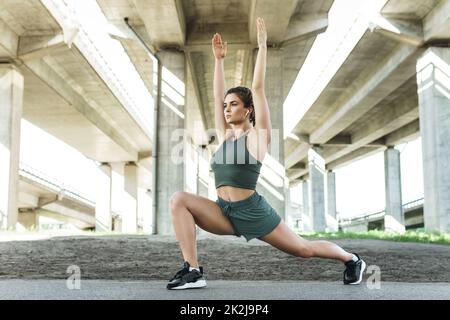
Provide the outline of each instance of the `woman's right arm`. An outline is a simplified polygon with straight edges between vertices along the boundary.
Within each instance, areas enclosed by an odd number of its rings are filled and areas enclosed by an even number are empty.
[[[220,144],[225,137],[226,130],[231,128],[226,122],[223,111],[224,109],[225,82],[224,67],[224,59],[226,55],[227,47],[227,42],[223,43],[220,35],[216,33],[212,40],[212,48],[215,59],[214,80],[214,97],[215,119],[215,126],[218,134],[219,142]]]

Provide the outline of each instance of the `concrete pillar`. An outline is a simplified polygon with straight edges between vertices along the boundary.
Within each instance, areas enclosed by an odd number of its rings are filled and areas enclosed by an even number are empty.
[[[288,191],[288,182],[284,165],[284,149],[283,126],[283,105],[284,99],[283,92],[283,58],[282,49],[269,49],[267,53],[267,63],[265,87],[265,91],[270,109],[270,113],[272,128],[271,142],[266,157],[269,165],[266,167],[268,176],[261,175],[256,190],[267,199],[269,203],[284,220],[286,217],[286,195]],[[257,51],[253,57],[256,60]]]
[[[302,185],[302,204],[303,208],[302,211],[302,225],[303,231],[309,232],[313,230],[312,221],[310,213],[309,202],[309,185],[308,180],[303,180]]]
[[[331,171],[327,171],[327,188],[326,193],[327,197],[326,201],[327,205],[327,228],[329,232],[338,232],[338,223],[336,213],[336,192],[335,173]]]
[[[325,166],[324,160],[321,156],[321,148],[317,147],[312,147],[308,152],[309,180],[309,198],[310,210],[312,221],[313,230],[317,232],[322,232],[326,231],[325,200],[325,188],[324,184]]]
[[[291,197],[291,190],[289,187],[287,190],[285,200],[286,198],[285,205],[286,203],[285,214],[285,222],[290,228],[294,228],[295,226],[295,220],[294,222],[296,211],[295,213],[296,208],[293,205]]]
[[[151,191],[143,188],[138,188],[138,198],[137,202],[138,210],[138,224],[139,230],[146,234],[152,234],[153,227],[152,224],[152,196]]]
[[[97,232],[108,232],[112,230],[112,224],[111,201],[112,184],[111,173],[111,167],[108,163],[104,163],[99,166],[99,179],[97,188],[96,206],[95,211],[96,225],[95,227]]]
[[[122,233],[137,233],[137,202],[138,196],[137,173],[137,166],[133,163],[127,163],[124,167],[124,201],[122,221]]]
[[[176,51],[165,50],[157,53],[164,67],[162,77],[162,94],[163,98],[160,105],[157,125],[158,135],[157,170],[157,176],[156,197],[157,201],[156,224],[156,230],[157,234],[166,235],[173,235],[174,233],[171,214],[170,203],[171,196],[178,191],[184,191],[185,181],[185,172],[184,147],[186,138],[184,133],[185,121],[183,115],[185,112],[185,94],[186,72],[185,57],[183,53]],[[171,83],[175,77],[177,83]],[[165,88],[173,88],[176,92]]]
[[[417,68],[417,76],[419,103],[420,129],[422,141],[424,184],[424,223],[426,231],[450,232],[450,145],[449,141],[450,133],[450,88],[449,84],[450,74],[450,48],[443,48],[431,47],[418,59]]]
[[[24,89],[24,81],[23,77],[17,69],[11,65],[7,64],[0,64],[0,178],[0,228],[15,228],[18,218],[18,209],[17,205],[18,193],[20,138],[20,131]]]
[[[38,214],[35,213],[37,212],[22,212],[18,214],[18,220],[17,222],[18,226],[17,226],[19,229],[19,224],[23,229],[24,230],[32,230],[37,231],[39,228],[39,223]]]
[[[208,160],[208,154],[207,150],[200,147],[198,149],[198,161],[197,174],[198,172],[197,179],[197,194],[203,197],[208,198],[209,192],[209,173],[210,165]]]
[[[393,147],[389,147],[385,151],[384,155],[385,165],[385,184],[386,204],[385,227],[385,231],[399,232],[401,233],[405,231],[403,212],[402,205],[401,182],[400,159],[400,152]]]

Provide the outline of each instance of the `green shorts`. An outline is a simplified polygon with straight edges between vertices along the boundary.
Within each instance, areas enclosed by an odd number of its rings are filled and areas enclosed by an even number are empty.
[[[247,242],[254,238],[259,238],[268,234],[276,228],[282,219],[270,205],[265,198],[255,191],[250,197],[239,201],[228,201],[219,197],[216,202],[221,208],[223,213],[230,221],[234,229],[235,235],[239,237],[242,236],[246,237]]]

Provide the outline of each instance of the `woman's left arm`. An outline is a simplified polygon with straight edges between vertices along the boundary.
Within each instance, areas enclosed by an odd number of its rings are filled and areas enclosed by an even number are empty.
[[[267,130],[267,139],[266,143],[269,144],[271,140],[271,127],[270,114],[267,99],[265,93],[265,77],[267,53],[267,35],[263,18],[257,18],[257,33],[258,47],[259,47],[254,71],[254,75],[252,85],[252,90],[255,112],[255,128],[259,134],[261,130]]]

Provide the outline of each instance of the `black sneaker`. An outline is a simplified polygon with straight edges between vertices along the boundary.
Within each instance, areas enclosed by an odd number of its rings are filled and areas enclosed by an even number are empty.
[[[344,284],[359,284],[362,280],[364,271],[366,267],[366,263],[362,260],[358,254],[354,253],[353,254],[359,258],[356,262],[352,260],[345,263],[346,269],[344,272],[344,275],[343,280]]]
[[[175,274],[175,276],[170,279],[167,285],[167,289],[185,289],[206,287],[206,280],[203,276],[203,267],[199,265],[200,272],[196,270],[189,271],[190,264],[186,260],[183,264],[183,268]]]

